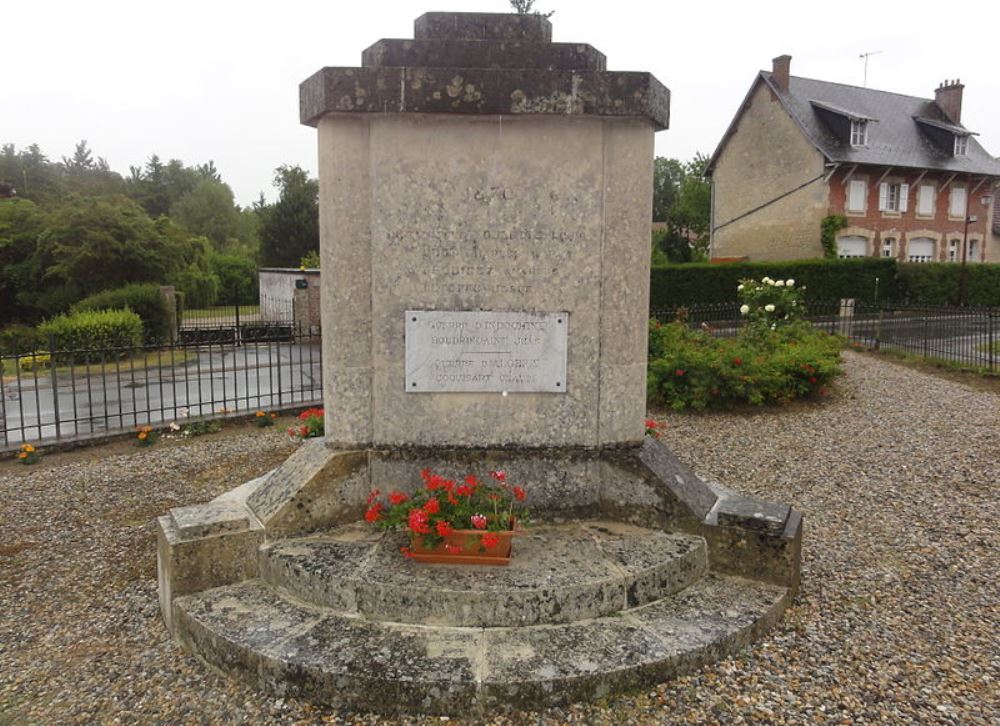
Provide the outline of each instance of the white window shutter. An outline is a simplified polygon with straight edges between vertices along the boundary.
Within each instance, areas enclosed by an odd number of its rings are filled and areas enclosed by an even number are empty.
[[[879,211],[886,211],[888,203],[888,184],[885,182],[881,182],[879,190]]]
[[[899,211],[902,213],[906,213],[908,208],[909,185],[904,183],[900,185],[900,196]]]

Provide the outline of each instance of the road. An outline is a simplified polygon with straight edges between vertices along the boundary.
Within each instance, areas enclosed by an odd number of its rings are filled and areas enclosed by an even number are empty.
[[[182,364],[170,365],[170,353],[164,353],[163,364],[132,370],[127,363],[106,365],[103,376],[96,365],[89,375],[57,369],[55,390],[48,369],[36,379],[30,374],[19,379],[5,378],[0,389],[0,449],[14,449],[22,443],[83,436],[117,430],[128,430],[144,424],[162,424],[225,411],[253,411],[322,400],[320,345],[316,344],[270,343],[235,347],[225,346],[191,350],[196,356]]]

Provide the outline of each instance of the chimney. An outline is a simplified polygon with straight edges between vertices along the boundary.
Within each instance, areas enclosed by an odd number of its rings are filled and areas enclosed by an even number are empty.
[[[777,57],[772,60],[772,80],[781,92],[787,92],[789,88],[789,81],[791,56],[786,54]]]
[[[953,122],[957,124],[961,124],[961,119],[962,99],[964,86],[958,79],[950,81],[946,80],[935,90],[935,101],[938,106],[948,117]]]

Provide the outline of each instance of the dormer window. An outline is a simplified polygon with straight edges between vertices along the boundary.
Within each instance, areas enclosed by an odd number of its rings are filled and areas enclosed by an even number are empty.
[[[867,145],[868,120],[851,120],[851,146],[856,147],[862,147]]]
[[[963,135],[955,135],[954,140],[954,147],[953,156],[966,156],[968,148],[968,137]]]

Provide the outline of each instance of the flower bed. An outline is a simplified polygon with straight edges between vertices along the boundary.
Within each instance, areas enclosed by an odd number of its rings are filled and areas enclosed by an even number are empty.
[[[705,332],[691,330],[680,321],[664,325],[651,320],[649,331],[648,399],[651,403],[667,405],[676,410],[728,407],[740,403],[759,405],[785,403],[801,397],[827,394],[832,381],[840,372],[841,339],[816,329],[802,319],[801,289],[794,287],[794,280],[774,280],[766,277],[760,282],[748,280],[741,281],[738,292],[743,303],[740,311],[748,322],[737,338],[718,339]]]

